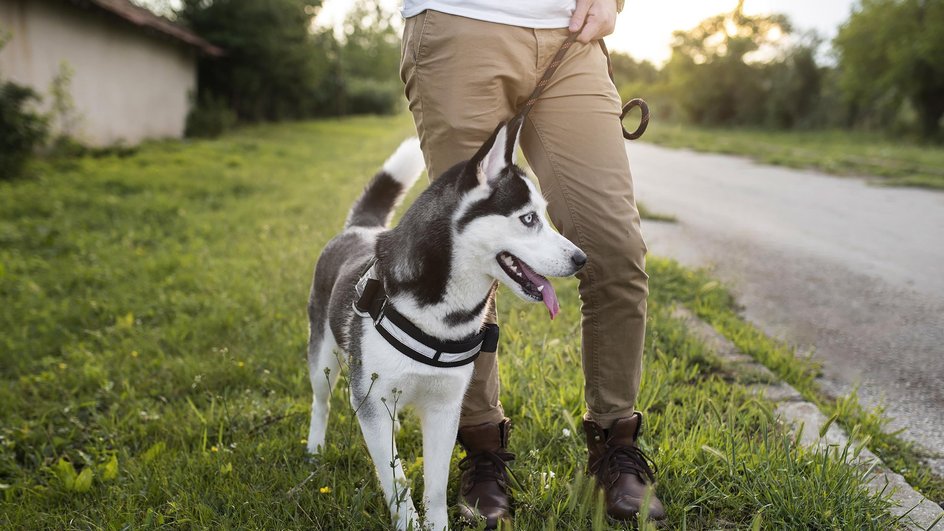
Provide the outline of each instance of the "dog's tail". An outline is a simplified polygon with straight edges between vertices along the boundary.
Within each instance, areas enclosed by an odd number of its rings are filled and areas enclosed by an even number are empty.
[[[351,209],[347,220],[346,227],[358,226],[363,227],[384,227],[389,223],[395,208],[399,205],[407,191],[411,188],[426,167],[418,138],[414,137],[403,142],[384,164],[381,170],[373,178]]]

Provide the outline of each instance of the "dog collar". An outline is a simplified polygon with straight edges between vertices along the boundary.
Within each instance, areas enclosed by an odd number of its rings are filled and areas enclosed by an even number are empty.
[[[402,353],[414,360],[427,365],[444,368],[463,366],[474,362],[481,351],[492,352],[496,351],[499,334],[498,324],[486,323],[480,332],[456,341],[441,340],[427,334],[422,331],[390,305],[381,280],[377,279],[376,264],[376,256],[369,261],[355,286],[356,297],[353,306],[355,313],[363,317],[371,317],[375,328],[388,343]]]

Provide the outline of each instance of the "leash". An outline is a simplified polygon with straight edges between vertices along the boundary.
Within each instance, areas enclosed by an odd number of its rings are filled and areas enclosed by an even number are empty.
[[[624,138],[630,140],[636,140],[644,134],[650,121],[650,111],[647,103],[642,98],[635,98],[623,105],[620,117],[621,126]],[[525,119],[544,91],[569,50],[576,41],[579,32],[572,32],[562,44],[543,74],[532,93],[515,118]],[[636,107],[640,108],[642,114],[639,125],[634,132],[628,132],[621,123],[630,110]],[[599,43],[607,61],[607,68],[610,79],[615,83],[613,68],[609,53],[604,41],[600,38]]]

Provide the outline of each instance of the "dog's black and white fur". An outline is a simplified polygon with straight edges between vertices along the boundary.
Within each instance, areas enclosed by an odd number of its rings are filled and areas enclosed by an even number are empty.
[[[460,340],[481,331],[488,301],[497,279],[526,301],[544,301],[553,316],[557,309],[556,295],[544,276],[570,276],[587,261],[583,252],[551,228],[544,215],[546,201],[514,161],[520,121],[500,125],[471,160],[456,165],[433,182],[415,201],[396,228],[387,229],[393,210],[423,170],[423,158],[416,138],[404,142],[375,176],[351,210],[344,230],[326,245],[316,265],[309,305],[310,331],[308,362],[314,395],[308,446],[309,453],[317,453],[324,445],[331,389],[338,379],[340,355],[349,359],[351,399],[397,529],[421,529],[400,462],[396,457],[394,407],[413,406],[420,418],[423,436],[425,524],[436,531],[448,528],[446,494],[449,464],[457,432],[462,400],[474,370],[472,364],[449,368],[434,367],[411,359],[389,345],[375,329],[371,319],[354,313],[355,284],[372,256],[376,256],[379,276],[389,297],[389,304],[427,334],[442,340]]]

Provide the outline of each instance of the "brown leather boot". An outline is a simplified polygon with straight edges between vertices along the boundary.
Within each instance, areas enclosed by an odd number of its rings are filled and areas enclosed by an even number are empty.
[[[462,518],[471,523],[486,519],[486,529],[496,529],[500,521],[508,517],[510,506],[507,491],[508,477],[507,462],[514,460],[515,456],[507,451],[508,440],[511,426],[510,419],[505,418],[501,423],[487,423],[459,429],[458,440],[467,453],[466,457],[460,461],[459,466],[461,470],[459,510]]]
[[[583,421],[589,453],[588,466],[588,473],[596,478],[597,485],[604,490],[606,511],[610,517],[619,520],[628,520],[636,517],[646,499],[647,491],[656,482],[651,460],[639,449],[636,443],[642,423],[642,415],[637,412],[633,416],[616,420],[610,429],[605,430],[595,422],[588,420]],[[665,518],[665,510],[660,500],[656,497],[653,489],[648,498],[648,517],[653,520],[661,520]]]

